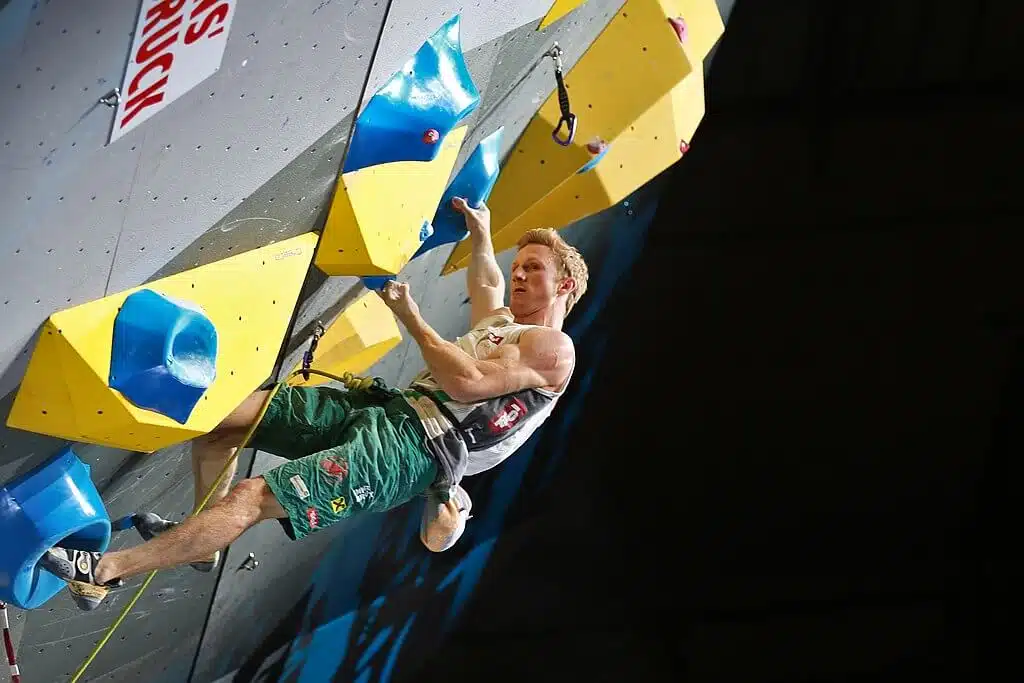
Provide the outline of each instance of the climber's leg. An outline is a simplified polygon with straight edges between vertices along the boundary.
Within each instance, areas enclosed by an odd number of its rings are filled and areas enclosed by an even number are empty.
[[[43,567],[66,581],[75,600],[82,609],[92,610],[102,602],[110,588],[121,585],[125,579],[138,574],[207,558],[234,541],[246,530],[260,521],[286,515],[261,477],[244,480],[232,489],[228,496],[142,545],[124,550],[101,553],[59,548],[50,549],[39,562]]]
[[[252,393],[234,411],[209,433],[193,440],[191,444],[194,484],[195,510],[199,506],[213,485],[224,466],[232,457],[243,439],[257,418],[270,390],[261,390]],[[207,506],[225,497],[230,489],[237,469],[237,460],[233,460],[231,466],[210,498]]]
[[[209,433],[194,439],[191,443],[195,509],[201,504],[227,463],[231,461],[227,471],[207,503],[206,508],[224,498],[228,493],[237,470],[237,460],[233,459],[234,454],[259,414],[270,390],[261,390],[252,393],[240,405]],[[173,528],[175,523],[151,512],[135,515],[132,521],[137,531],[147,541]],[[211,572],[219,565],[220,553],[216,552],[210,556],[191,563],[192,567],[202,572]]]
[[[437,464],[426,448],[425,432],[414,411],[400,396],[372,397],[358,392],[281,388],[252,442],[254,447],[271,452],[304,448],[318,441],[318,428],[333,433],[335,446],[286,462],[256,478],[241,481],[224,499],[142,545],[128,550],[102,554],[55,548],[43,559],[43,566],[68,581],[71,592],[82,609],[93,609],[104,599],[110,586],[139,573],[202,559],[230,544],[251,526],[265,519],[279,518],[289,536],[295,540],[358,513],[389,510],[426,491],[436,480]],[[292,431],[281,428],[297,419]]]
[[[112,579],[125,579],[138,574],[201,560],[228,546],[250,527],[263,520],[283,517],[285,513],[262,478],[257,477],[241,481],[222,499],[211,505],[198,514],[187,518],[172,529],[144,544],[126,550],[104,553],[96,567],[95,578],[101,584]]]

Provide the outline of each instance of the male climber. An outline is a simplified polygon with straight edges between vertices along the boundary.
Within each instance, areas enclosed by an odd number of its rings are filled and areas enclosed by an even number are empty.
[[[326,386],[278,388],[247,446],[289,459],[278,467],[229,487],[235,472],[233,461],[205,510],[176,524],[151,513],[134,516],[134,524],[146,542],[130,549],[101,553],[55,547],[42,558],[41,566],[67,581],[76,604],[87,611],[98,607],[111,589],[133,575],[187,563],[204,572],[216,568],[222,550],[257,522],[277,518],[291,539],[298,539],[359,513],[387,511],[421,495],[426,499],[421,525],[421,542],[434,553],[449,549],[463,533],[472,504],[459,484],[462,478],[490,469],[509,457],[546,419],[569,382],[576,361],[572,340],[561,330],[564,318],[587,289],[588,269],[580,253],[551,229],[531,230],[521,238],[510,271],[510,305],[504,306],[506,283],[493,253],[488,207],[473,208],[457,197],[452,206],[464,216],[473,245],[467,276],[471,307],[470,332],[449,343],[424,321],[407,285],[391,281],[379,293],[419,346],[426,366],[405,391],[386,388],[378,379],[372,387],[344,390]],[[205,497],[259,415],[270,390],[255,391],[213,431],[192,441],[196,505]]]

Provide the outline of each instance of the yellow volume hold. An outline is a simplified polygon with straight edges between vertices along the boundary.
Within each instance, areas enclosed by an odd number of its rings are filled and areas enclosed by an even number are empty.
[[[685,152],[705,112],[705,103],[702,70],[694,70],[622,134],[600,150],[596,149],[592,167],[579,171],[527,210],[492,239],[496,254],[515,245],[520,237],[530,229],[548,227],[559,229],[613,206],[676,162]]]
[[[431,220],[450,177],[468,127],[462,126],[451,131],[441,143],[443,147],[432,161],[404,161],[379,164],[341,174],[314,263],[325,274],[356,276],[397,275],[418,249],[423,239],[421,234],[424,224]]]
[[[317,234],[306,234],[161,279],[52,314],[44,324],[7,420],[7,426],[66,439],[147,453],[209,432],[271,375],[316,247]],[[153,409],[140,407],[109,385],[115,320],[127,297],[143,289],[199,307],[217,332],[216,375],[183,423]]]
[[[350,305],[328,326],[319,341],[310,368],[340,376],[347,372],[360,375],[381,359],[391,350],[401,342],[402,336],[394,315],[377,293],[372,291],[364,294]],[[302,375],[294,375],[287,382],[291,385],[311,386],[329,381],[329,379],[312,373],[307,381]],[[292,370],[301,370],[301,361]]]

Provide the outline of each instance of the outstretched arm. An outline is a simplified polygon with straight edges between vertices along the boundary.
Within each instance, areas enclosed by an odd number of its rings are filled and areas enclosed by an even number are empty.
[[[457,197],[453,199],[453,208],[464,215],[472,246],[471,257],[467,272],[467,282],[471,306],[471,327],[504,305],[505,281],[495,257],[490,231],[490,213],[485,203],[481,202],[480,207],[475,209],[469,206],[464,199]]]
[[[404,283],[391,282],[380,292],[385,302],[403,323],[420,348],[428,369],[444,391],[458,402],[478,401],[527,389],[561,385],[569,375],[574,359],[574,351],[571,339],[561,331],[550,329],[537,329],[528,331],[521,336],[519,344],[500,348],[498,352],[487,359],[476,360],[458,346],[444,339],[424,321],[410,295],[408,285]]]

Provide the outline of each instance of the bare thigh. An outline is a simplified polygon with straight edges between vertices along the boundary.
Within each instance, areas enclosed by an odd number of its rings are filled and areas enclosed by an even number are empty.
[[[259,390],[252,393],[205,437],[208,441],[215,442],[221,445],[238,445],[256,421],[265,402],[270,394],[270,390]]]

